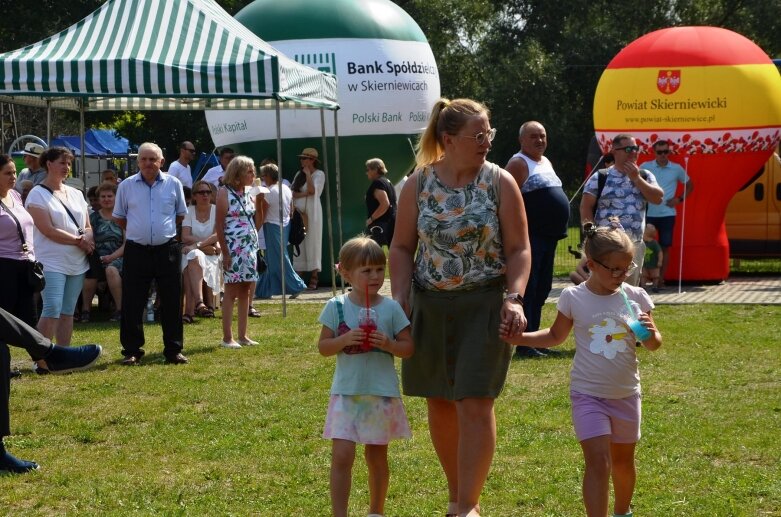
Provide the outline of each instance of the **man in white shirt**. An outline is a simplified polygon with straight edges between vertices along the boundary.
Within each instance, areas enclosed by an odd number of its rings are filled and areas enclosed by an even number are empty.
[[[234,150],[228,147],[225,147],[220,150],[219,157],[220,164],[208,170],[201,180],[211,183],[217,187],[221,186],[222,182],[221,180],[228,165],[235,156]]]
[[[190,163],[195,157],[196,150],[193,144],[188,141],[184,141],[179,146],[179,158],[171,163],[168,170],[168,174],[173,176],[179,179],[183,186],[192,189],[192,183],[193,185]]]

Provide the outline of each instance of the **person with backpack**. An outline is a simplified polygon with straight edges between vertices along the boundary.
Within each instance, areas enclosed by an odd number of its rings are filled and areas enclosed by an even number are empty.
[[[591,176],[586,182],[580,206],[581,224],[595,223],[599,226],[606,226],[610,217],[618,217],[621,224],[634,243],[635,249],[633,262],[638,265],[626,282],[637,287],[639,283],[645,249],[643,238],[647,203],[661,204],[663,191],[651,172],[639,169],[637,162],[640,148],[631,134],[620,133],[612,140],[612,151],[615,161],[613,166],[605,170],[601,170]]]
[[[282,276],[285,280],[285,291],[291,294],[291,298],[296,298],[307,286],[303,280],[295,271],[289,257],[286,245],[280,249],[280,232],[282,232],[285,244],[289,241],[293,194],[291,190],[287,185],[280,183],[278,167],[274,164],[266,164],[261,167],[260,172],[261,178],[269,189],[269,193],[264,196],[263,203],[264,222],[262,228],[266,245],[266,257],[267,269],[259,277],[255,292],[255,297],[261,299],[268,299],[273,295],[282,294]],[[282,219],[280,222],[280,188],[282,192]],[[282,271],[280,258],[284,256],[284,266]]]

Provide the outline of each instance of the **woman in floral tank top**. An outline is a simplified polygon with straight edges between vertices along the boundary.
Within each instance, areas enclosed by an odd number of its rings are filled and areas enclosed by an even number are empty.
[[[399,198],[396,230],[390,251],[392,295],[411,317],[415,354],[401,363],[404,394],[427,398],[430,435],[448,482],[449,498],[448,516],[479,516],[479,498],[490,468],[496,441],[494,401],[503,387],[512,354],[511,347],[501,339],[521,334],[526,324],[522,302],[531,260],[523,201],[517,185],[508,172],[485,160],[496,130],[490,128],[488,110],[484,105],[468,99],[439,100],[418,146],[417,170],[407,181]],[[509,335],[499,336],[499,322],[509,325]],[[460,439],[471,446],[459,448]]]

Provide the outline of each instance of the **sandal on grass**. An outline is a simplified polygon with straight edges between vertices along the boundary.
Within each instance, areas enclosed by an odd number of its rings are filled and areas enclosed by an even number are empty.
[[[193,315],[185,314],[182,317],[182,322],[185,324],[192,324],[194,321]]]
[[[207,306],[201,301],[195,309],[195,314],[200,317],[204,317],[209,318],[214,317],[214,311]]]
[[[248,310],[248,316],[250,317],[257,318],[261,317],[261,313],[253,306],[249,306],[251,307]]]

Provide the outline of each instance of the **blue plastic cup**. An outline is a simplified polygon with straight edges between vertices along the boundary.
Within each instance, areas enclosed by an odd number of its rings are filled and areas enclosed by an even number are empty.
[[[638,340],[643,341],[649,339],[652,335],[642,322],[636,319],[632,319],[628,321],[628,325]]]

